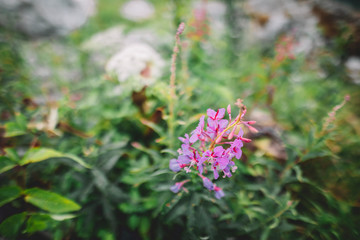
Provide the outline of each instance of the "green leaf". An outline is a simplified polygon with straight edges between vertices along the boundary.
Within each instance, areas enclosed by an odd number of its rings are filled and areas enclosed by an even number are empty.
[[[142,219],[141,217],[140,223],[139,230],[143,237],[145,237],[147,234],[150,228],[150,220],[148,218],[144,217]]]
[[[5,133],[4,137],[8,138],[9,137],[13,137],[22,135],[26,134],[27,126],[26,120],[24,116],[19,114],[20,115],[17,115],[14,121],[5,123],[4,125],[5,129]]]
[[[159,136],[163,136],[165,135],[164,131],[161,127],[157,125],[153,122],[147,120],[143,118],[141,118],[140,121],[142,124],[150,128],[156,132]]]
[[[20,162],[20,165],[26,165],[26,164],[38,162],[46,160],[52,158],[58,157],[62,157],[64,155],[52,149],[42,148],[37,148],[35,149],[31,149],[25,154],[23,158]]]
[[[15,167],[16,166],[15,162],[8,158],[3,156],[0,156],[0,174],[9,170]]]
[[[82,159],[81,158],[71,154],[64,154],[63,157],[68,158],[76,162],[82,166],[86,168],[90,168],[89,169],[93,167],[88,164]]]
[[[27,222],[25,232],[28,233],[33,233],[35,232],[44,230],[49,227],[49,226],[53,221],[51,217],[49,215],[45,214],[33,214],[35,215],[31,215]]]
[[[15,186],[6,186],[8,187],[4,187],[0,188],[0,207],[7,203],[12,201],[13,200],[17,198],[21,195],[21,190],[19,187]]]
[[[24,191],[25,196],[26,194],[25,201],[26,201],[44,210],[54,213],[63,213],[80,210],[78,209],[82,208],[76,203],[71,200],[64,197],[58,194],[36,188],[32,188]]]
[[[135,230],[138,226],[140,221],[140,219],[137,215],[133,214],[129,217],[128,222],[128,224],[131,230]]]
[[[308,153],[303,156],[302,156],[301,160],[302,162],[313,159],[317,158],[328,157],[326,156],[330,156],[333,154],[329,151],[324,150],[320,150],[318,151],[312,151]]]
[[[30,163],[34,163],[46,160],[53,158],[68,158],[87,168],[91,168],[91,166],[86,163],[80,158],[76,156],[69,154],[65,154],[52,149],[44,148],[37,148],[35,149],[31,149],[28,151],[20,162],[20,165],[25,165]]]
[[[260,240],[264,240],[268,239],[271,229],[267,227],[262,233],[260,237]]]
[[[74,218],[77,216],[73,214],[50,214],[49,216],[54,220],[58,221],[62,221]]]
[[[15,239],[18,234],[20,231],[20,229],[24,222],[26,218],[26,212],[21,213],[17,214],[16,214],[9,217],[3,221],[0,225],[0,235],[10,239]]]
[[[9,158],[11,160],[15,162],[18,162],[20,159],[17,152],[14,148],[6,148],[5,151],[6,152],[5,156]]]

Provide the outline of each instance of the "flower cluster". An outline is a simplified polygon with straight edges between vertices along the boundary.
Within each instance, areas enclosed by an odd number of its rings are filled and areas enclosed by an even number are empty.
[[[177,172],[183,169],[188,173],[193,169],[199,172],[198,175],[202,178],[204,187],[211,191],[215,191],[215,197],[219,199],[224,196],[222,189],[218,187],[208,178],[202,175],[207,173],[212,170],[214,179],[217,179],[222,172],[224,178],[233,176],[231,173],[236,171],[236,167],[233,158],[240,159],[242,155],[243,142],[250,142],[251,140],[243,137],[243,131],[242,126],[247,126],[252,132],[257,130],[251,126],[256,121],[244,121],[243,118],[246,113],[246,108],[239,99],[236,104],[240,107],[239,114],[232,120],[230,104],[226,109],[230,120],[224,119],[226,110],[222,108],[216,111],[209,109],[207,111],[207,121],[205,129],[205,116],[201,117],[198,125],[195,130],[191,132],[191,137],[186,133],[184,138],[179,138],[182,143],[181,148],[178,150],[179,154],[179,158],[170,160],[169,166],[172,171]],[[176,188],[177,192],[182,188],[185,182],[181,182],[174,185],[171,190]]]

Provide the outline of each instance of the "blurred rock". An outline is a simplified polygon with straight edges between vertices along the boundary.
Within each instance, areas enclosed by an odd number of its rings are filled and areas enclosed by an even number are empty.
[[[78,28],[85,23],[89,16],[95,13],[95,0],[16,0],[0,0],[0,24],[5,27],[22,33],[30,37],[36,38],[39,37],[60,36],[65,35]]]
[[[116,26],[108,29],[104,31],[97,33],[81,44],[81,50],[82,50],[88,53],[88,62],[92,67],[96,67],[95,71],[103,70],[107,60],[116,52],[120,51],[124,46],[124,26]]]
[[[36,41],[29,41],[22,44],[21,50],[30,79],[38,83],[40,89],[42,89],[44,94],[47,95],[47,99],[41,96],[37,96],[36,103],[41,104],[47,101],[55,101],[62,97],[61,89],[58,87],[63,83],[70,83],[80,81],[83,76],[79,51],[74,47],[55,40],[51,41],[38,40]]]
[[[354,83],[359,85],[360,83],[360,58],[358,57],[350,57],[345,63],[346,70],[348,75],[350,78]]]
[[[249,115],[249,119],[257,122],[254,126],[258,131],[257,133],[250,133],[250,138],[254,140],[252,143],[257,149],[258,153],[264,154],[268,156],[278,160],[283,161],[287,159],[287,157],[285,149],[285,145],[280,137],[281,136],[282,128],[278,125],[273,117],[270,112],[264,110],[259,108],[253,108]]]
[[[360,56],[360,11],[353,8],[346,4],[347,3],[332,1],[334,0],[309,0],[313,5],[313,13],[319,20],[319,26],[321,27],[323,34],[328,41],[333,41],[342,42],[342,50],[344,54],[349,56],[353,55]]]
[[[197,1],[199,2],[195,2],[193,7],[195,11],[204,8],[204,9],[208,18],[211,31],[214,35],[215,36],[220,36],[225,33],[226,29],[226,24],[225,20],[226,12],[226,6],[223,2],[217,1]]]
[[[158,48],[167,44],[171,43],[173,39],[171,35],[166,36],[162,35],[161,37],[153,30],[148,28],[144,29],[136,29],[132,30],[126,34],[124,33],[125,26],[115,26],[94,35],[90,38],[81,44],[81,49],[89,54],[89,61],[90,65],[97,67],[97,70],[103,70],[105,65],[107,61],[114,53],[114,52],[118,52],[127,46],[136,43],[144,43],[148,44],[153,47]]]
[[[246,0],[244,7],[245,14],[249,17],[241,20],[244,31],[245,44],[248,45],[259,44],[265,46],[270,45],[282,34],[289,34],[294,36],[298,43],[294,47],[294,53],[303,53],[306,55],[310,53],[318,47],[323,45],[323,42],[317,28],[318,21],[317,17],[312,14],[312,5],[307,2],[291,0],[281,1],[283,0]]]
[[[120,10],[120,12],[121,16],[127,19],[132,21],[139,22],[150,18],[154,15],[155,11],[155,10],[153,6],[150,2],[143,0],[130,0],[124,4]]]

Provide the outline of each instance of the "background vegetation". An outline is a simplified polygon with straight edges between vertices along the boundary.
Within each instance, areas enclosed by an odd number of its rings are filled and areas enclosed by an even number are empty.
[[[98,12],[85,26],[59,41],[80,55],[81,81],[56,77],[56,70],[65,63],[67,57],[45,52],[43,60],[54,69],[51,89],[56,89],[56,96],[38,79],[32,79],[29,68],[22,55],[21,46],[25,38],[2,29],[0,68],[1,73],[0,106],[0,235],[7,239],[359,239],[360,197],[359,138],[360,94],[359,86],[349,81],[342,66],[335,66],[327,60],[337,56],[339,49],[333,50],[332,45],[323,49],[312,59],[293,54],[287,47],[297,40],[279,39],[266,49],[242,47],[241,37],[235,39],[230,33],[235,30],[228,24],[227,34],[220,39],[205,35],[189,35],[195,28],[191,23],[191,1],[175,1],[164,4],[154,0],[157,16],[146,22],[134,23],[120,17],[117,12],[122,1],[100,0],[98,6]],[[119,82],[93,67],[87,53],[80,49],[81,43],[97,32],[118,24],[123,24],[127,30],[143,27],[175,36],[177,25],[183,20],[187,27],[181,39],[189,44],[181,48],[177,63],[176,96],[174,103],[174,116],[169,115],[170,84],[170,61],[175,39],[159,49],[167,64],[166,74],[154,84],[140,91],[134,91],[125,87],[121,95],[112,94]],[[257,119],[259,133],[246,135],[254,141],[245,144],[243,158],[236,163],[238,170],[231,179],[220,179],[215,183],[223,188],[226,196],[218,200],[204,188],[199,180],[183,173],[175,175],[168,167],[170,159],[176,156],[181,143],[177,138],[194,130],[200,117],[208,108],[217,109],[234,103],[237,98],[243,98],[251,116]],[[191,179],[192,183],[187,186],[189,192],[172,193],[168,188],[181,179]],[[347,96],[351,99],[338,111],[333,119],[327,114]],[[39,52],[47,45],[45,41],[38,45]],[[213,47],[214,51],[207,51],[203,43]],[[167,11],[172,21],[162,17]]]

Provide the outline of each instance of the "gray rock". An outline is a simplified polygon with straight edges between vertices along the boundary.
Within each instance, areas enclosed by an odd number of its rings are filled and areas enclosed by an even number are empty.
[[[51,41],[43,40],[37,40],[35,41],[29,41],[23,42],[20,49],[23,57],[26,69],[30,79],[41,88],[51,101],[56,101],[61,98],[62,95],[60,87],[62,83],[71,84],[69,83],[80,82],[83,78],[83,72],[82,72],[80,55],[79,51],[73,46],[61,42],[56,40]],[[38,104],[42,104],[49,100],[42,96],[38,95],[35,100]]]
[[[121,16],[129,20],[136,22],[140,22],[146,20],[150,18],[154,15],[155,11],[155,9],[153,5],[149,2],[144,0],[132,0],[126,2],[119,11]]]
[[[0,24],[5,27],[22,33],[31,37],[41,37],[65,35],[84,24],[89,16],[93,14],[95,10],[95,0],[0,0]]]
[[[354,83],[358,85],[360,84],[360,58],[358,57],[350,57],[345,63],[345,65],[346,71],[348,75],[353,82]]]
[[[270,45],[282,34],[289,34],[294,36],[297,43],[294,47],[294,53],[303,53],[307,55],[317,48],[323,45],[323,41],[317,27],[318,21],[317,17],[312,12],[312,4],[305,2],[301,2],[293,0],[246,0],[244,10],[249,19],[241,19],[243,28],[244,41],[246,45],[258,44],[263,46]]]

